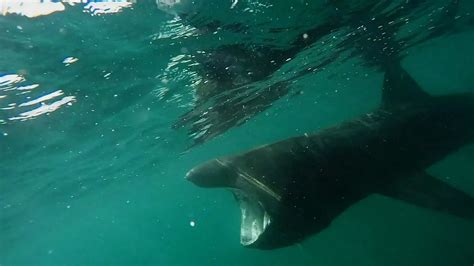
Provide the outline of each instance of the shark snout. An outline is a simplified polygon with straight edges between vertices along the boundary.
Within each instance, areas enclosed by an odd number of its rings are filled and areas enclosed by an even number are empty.
[[[186,174],[185,178],[193,183],[198,186],[207,188],[222,187],[233,187],[237,176],[237,174],[233,169],[228,167],[218,160],[216,159],[204,163],[193,168]]]

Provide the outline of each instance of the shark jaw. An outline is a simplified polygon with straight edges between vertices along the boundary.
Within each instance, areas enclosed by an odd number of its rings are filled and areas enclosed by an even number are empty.
[[[255,248],[265,248],[272,245],[275,232],[275,228],[277,218],[271,210],[280,204],[282,197],[268,186],[253,176],[225,160],[216,159],[204,163],[190,170],[186,175],[186,179],[191,182],[200,187],[207,188],[225,188],[231,191],[239,204],[241,212],[241,220],[240,241],[243,246]]]
[[[263,234],[267,228],[271,223],[271,217],[265,209],[262,203],[252,196],[239,189],[233,189],[232,191],[236,199],[239,203],[241,212],[241,222],[240,239],[240,243],[244,246],[251,247],[259,238]]]

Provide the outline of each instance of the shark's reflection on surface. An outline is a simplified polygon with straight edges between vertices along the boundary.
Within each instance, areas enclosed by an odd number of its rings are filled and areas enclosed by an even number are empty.
[[[197,72],[202,79],[199,85],[194,87],[196,100],[194,107],[183,115],[175,124],[175,128],[186,127],[193,140],[193,145],[200,144],[221,134],[232,127],[242,124],[269,107],[277,100],[293,92],[291,84],[307,74],[323,71],[331,63],[341,63],[354,58],[360,58],[363,65],[381,70],[390,62],[397,61],[404,57],[404,51],[414,46],[457,29],[456,19],[460,1],[452,0],[435,3],[426,0],[410,1],[349,1],[303,1],[302,5],[277,1],[274,5],[288,10],[285,16],[264,5],[260,12],[257,7],[253,12],[264,18],[259,20],[245,15],[245,3],[239,13],[237,5],[227,11],[228,20],[213,19],[213,14],[200,13],[200,5],[187,6],[185,1],[174,2],[158,1],[158,6],[181,17],[182,21],[196,28],[202,36],[211,35],[223,36],[215,47],[199,49],[194,53],[193,59],[197,64]],[[430,19],[411,29],[409,22],[416,21],[422,17]],[[282,69],[296,58],[300,64]],[[228,35],[234,37],[229,40],[224,39]],[[287,19],[293,16],[302,18]],[[300,10],[306,6],[308,10]]]

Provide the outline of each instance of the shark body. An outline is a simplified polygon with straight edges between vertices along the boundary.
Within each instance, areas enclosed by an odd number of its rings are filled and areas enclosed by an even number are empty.
[[[440,96],[432,96],[423,91],[409,74],[397,64],[388,67],[384,79],[382,102],[379,108],[358,118],[312,134],[295,137],[257,148],[241,154],[215,159],[199,165],[188,172],[186,178],[198,186],[207,187],[230,188],[241,206],[241,243],[245,246],[263,249],[273,249],[294,244],[330,225],[331,221],[352,205],[371,194],[378,193],[408,202],[426,208],[442,211],[464,218],[474,218],[474,198],[466,193],[447,184],[425,172],[426,168],[474,140],[474,93]]]

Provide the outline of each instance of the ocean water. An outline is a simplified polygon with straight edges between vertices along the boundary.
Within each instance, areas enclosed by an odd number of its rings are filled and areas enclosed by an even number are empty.
[[[470,0],[390,1],[284,1],[244,0],[105,2],[77,3],[18,1],[0,1],[0,155],[0,265],[398,265],[474,265],[474,221],[418,207],[379,195],[370,196],[346,210],[325,230],[289,247],[272,250],[251,249],[240,246],[240,209],[229,191],[198,188],[184,179],[186,172],[198,164],[215,157],[242,152],[260,145],[315,131],[361,115],[379,107],[384,68],[393,61],[399,61],[427,93],[435,95],[474,91],[474,4]],[[474,196],[474,147],[472,143],[430,167],[427,172]]]

